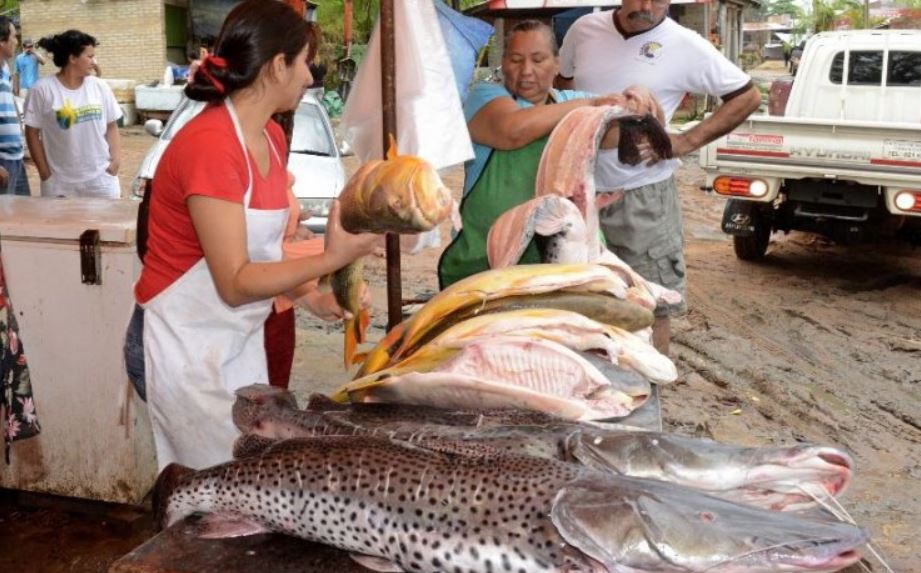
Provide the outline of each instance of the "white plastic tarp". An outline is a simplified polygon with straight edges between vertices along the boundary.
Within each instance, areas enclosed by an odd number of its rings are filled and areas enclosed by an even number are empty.
[[[397,146],[399,153],[421,156],[439,169],[473,158],[473,151],[466,125],[451,63],[432,0],[401,0],[394,3],[395,14]],[[345,106],[342,121],[343,135],[362,161],[383,158],[380,35],[380,22],[375,25],[366,55],[359,67],[352,91]]]

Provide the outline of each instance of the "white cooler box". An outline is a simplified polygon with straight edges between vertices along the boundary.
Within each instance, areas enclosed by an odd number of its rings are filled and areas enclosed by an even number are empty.
[[[155,452],[146,407],[131,387],[124,369],[122,350],[125,330],[134,304],[132,289],[140,268],[135,243],[137,202],[128,200],[84,199],[52,199],[0,196],[0,254],[13,307],[16,313],[33,386],[36,411],[42,431],[38,436],[13,443],[10,467],[0,462],[0,487],[122,503],[137,504],[152,485],[156,476]],[[98,230],[98,248],[90,251],[81,267],[80,237],[88,230]],[[88,280],[96,273],[99,284],[84,284],[84,271]]]

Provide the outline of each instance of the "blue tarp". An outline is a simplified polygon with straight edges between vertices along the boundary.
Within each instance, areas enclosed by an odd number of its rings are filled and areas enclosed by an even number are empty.
[[[487,23],[475,18],[465,16],[453,10],[440,0],[433,0],[446,47],[448,51],[461,101],[465,100],[467,90],[472,81],[479,51],[485,46],[494,32],[493,27]]]

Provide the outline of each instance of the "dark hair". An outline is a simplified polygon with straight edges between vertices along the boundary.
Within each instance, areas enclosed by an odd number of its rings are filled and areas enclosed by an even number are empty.
[[[510,29],[505,38],[504,52],[507,52],[510,41],[514,34],[533,31],[540,31],[545,35],[550,46],[553,56],[559,56],[559,49],[557,40],[553,30],[550,26],[536,19],[527,19],[516,24]]]
[[[53,61],[56,66],[63,69],[68,63],[70,56],[79,57],[86,47],[98,45],[97,39],[90,35],[74,29],[58,34],[41,38],[36,45],[53,54]]]
[[[7,42],[10,38],[10,27],[12,23],[12,20],[6,16],[0,16],[0,42]]]
[[[224,60],[227,65],[218,65],[211,59],[204,60],[196,74],[190,80],[184,91],[189,98],[200,101],[217,101],[240,89],[250,86],[256,79],[263,66],[278,54],[284,54],[286,63],[290,65],[312,37],[309,25],[291,7],[281,1],[245,0],[232,9],[224,21],[213,51],[213,56]]]

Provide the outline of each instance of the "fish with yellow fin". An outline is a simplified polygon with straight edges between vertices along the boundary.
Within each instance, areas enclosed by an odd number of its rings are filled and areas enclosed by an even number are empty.
[[[442,182],[435,168],[422,158],[409,155],[398,155],[392,134],[386,160],[373,160],[366,163],[350,178],[339,197],[340,207],[340,221],[343,229],[351,233],[382,233],[415,234],[429,231],[451,215],[454,203],[450,191]],[[370,322],[369,312],[361,307],[362,262],[356,261],[332,274],[331,285],[338,304],[353,315],[345,323],[344,361],[346,368],[353,364],[357,345],[365,340],[365,332]]]

